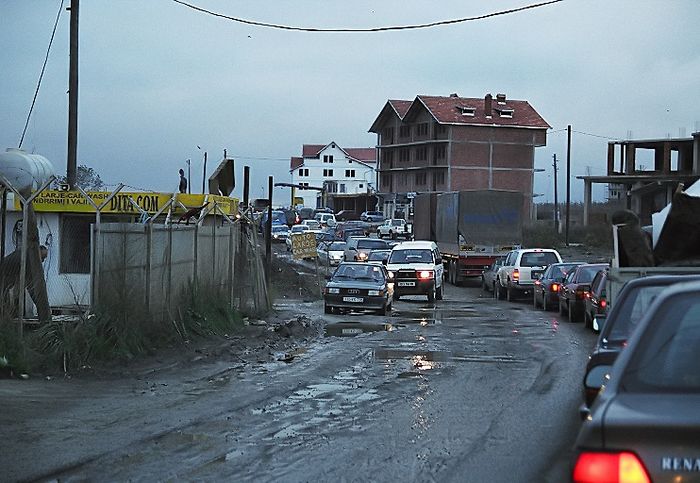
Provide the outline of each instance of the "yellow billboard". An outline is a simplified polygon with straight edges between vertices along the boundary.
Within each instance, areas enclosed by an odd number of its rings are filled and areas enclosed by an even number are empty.
[[[150,214],[157,213],[174,195],[170,193],[142,192],[120,192],[103,208],[102,213],[139,214],[138,210],[133,206],[129,199],[133,200],[142,210]],[[60,212],[83,213],[94,213],[96,209],[77,191],[44,190],[32,203],[35,212]],[[227,214],[236,214],[238,209],[238,199],[218,195],[190,194],[182,194],[178,193],[175,198],[186,207],[190,208],[202,206],[206,202],[212,203],[216,202],[221,211]],[[99,206],[112,194],[108,192],[87,192],[95,204]],[[15,209],[21,210],[19,200],[15,197]],[[175,211],[183,212],[179,204],[175,203]]]

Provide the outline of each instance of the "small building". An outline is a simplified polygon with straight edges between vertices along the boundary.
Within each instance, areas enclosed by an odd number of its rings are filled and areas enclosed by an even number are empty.
[[[677,138],[613,141],[608,143],[607,156],[607,176],[578,176],[584,183],[584,225],[588,225],[592,193],[592,183],[608,184],[608,198],[622,201],[627,208],[635,212],[643,225],[651,224],[651,215],[670,203],[674,192],[680,182],[688,186],[700,178],[700,132],[696,132],[689,138]]]
[[[48,253],[43,265],[49,301],[53,311],[59,313],[64,310],[90,306],[91,302],[94,226],[96,221],[96,210],[78,191],[44,190],[32,203],[36,216],[39,235],[39,243],[47,247]],[[205,202],[216,203],[219,209],[230,216],[238,213],[238,199],[217,195],[144,192],[119,192],[101,210],[100,223],[143,223],[147,218],[156,214],[173,198],[179,208],[171,213],[166,208],[155,222],[164,223],[170,214],[169,222],[176,223],[184,210],[182,206],[189,208],[202,206]],[[8,206],[4,231],[5,256],[21,247],[23,214],[19,201],[8,192]],[[87,192],[93,201],[99,205],[107,200],[111,192]],[[213,224],[213,217],[207,217],[203,224]]]
[[[324,145],[303,144],[301,157],[291,157],[290,172],[293,184],[322,188],[324,190],[299,190],[294,194],[294,198],[302,198],[304,206],[312,208],[330,206],[329,200],[336,196],[341,199],[365,198],[375,190],[376,168],[376,148],[342,148],[334,142]]]
[[[413,100],[388,100],[368,131],[377,134],[378,166],[379,183],[378,193],[383,202],[385,212],[410,211],[409,204],[416,193],[423,193],[483,189],[515,190],[525,194],[524,214],[529,217],[532,203],[535,148],[546,144],[546,131],[550,127],[527,101],[508,99],[505,94],[492,95],[488,94],[483,98],[466,98],[453,94],[445,97],[419,95]]]

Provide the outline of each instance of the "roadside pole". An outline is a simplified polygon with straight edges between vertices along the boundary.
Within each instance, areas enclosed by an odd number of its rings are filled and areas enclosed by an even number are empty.
[[[558,171],[556,154],[557,153],[553,154],[554,184],[554,220],[555,230],[558,236],[559,232],[559,216],[558,193],[558,184],[557,179]]]
[[[271,240],[272,218],[273,181],[273,177],[269,175],[268,180],[268,216],[265,231],[266,262],[265,270],[266,280],[269,287],[271,274]]]
[[[566,215],[565,238],[565,244],[568,248],[569,244],[570,213],[570,193],[571,171],[571,125],[567,125],[567,162],[566,185]]]

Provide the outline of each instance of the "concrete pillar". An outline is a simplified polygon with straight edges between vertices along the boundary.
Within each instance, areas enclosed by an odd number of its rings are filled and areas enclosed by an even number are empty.
[[[607,172],[608,176],[610,176],[614,174],[615,170],[614,162],[615,158],[614,153],[615,144],[613,143],[608,143],[607,162]]]
[[[584,179],[584,195],[583,218],[583,225],[584,227],[589,225],[589,217],[591,205],[592,193],[592,182],[588,179]]]
[[[671,171],[671,153],[670,144],[664,141],[663,148],[663,173],[668,175]]]
[[[625,163],[624,174],[633,174],[635,170],[635,145],[631,143],[625,146],[626,153],[625,154]]]

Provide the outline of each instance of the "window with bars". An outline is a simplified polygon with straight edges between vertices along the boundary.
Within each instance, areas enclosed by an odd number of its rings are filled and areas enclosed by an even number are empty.
[[[417,136],[423,137],[428,136],[429,130],[429,123],[425,122],[427,123],[421,123],[417,125]]]
[[[415,175],[415,179],[416,185],[421,186],[422,186],[426,185],[426,181],[427,177],[425,172],[417,172]]]
[[[409,148],[402,148],[399,152],[399,161],[402,162],[408,162],[410,159],[410,152]]]
[[[334,174],[334,170],[332,169],[324,169],[323,172],[323,176],[326,177],[332,177]]]
[[[401,125],[399,129],[399,138],[405,139],[406,138],[410,138],[411,132],[411,126],[409,125]]]
[[[353,169],[346,169],[345,172],[345,177],[355,177],[355,170]]]
[[[427,159],[427,149],[424,145],[420,147],[416,148],[416,160],[418,160],[423,161]]]

